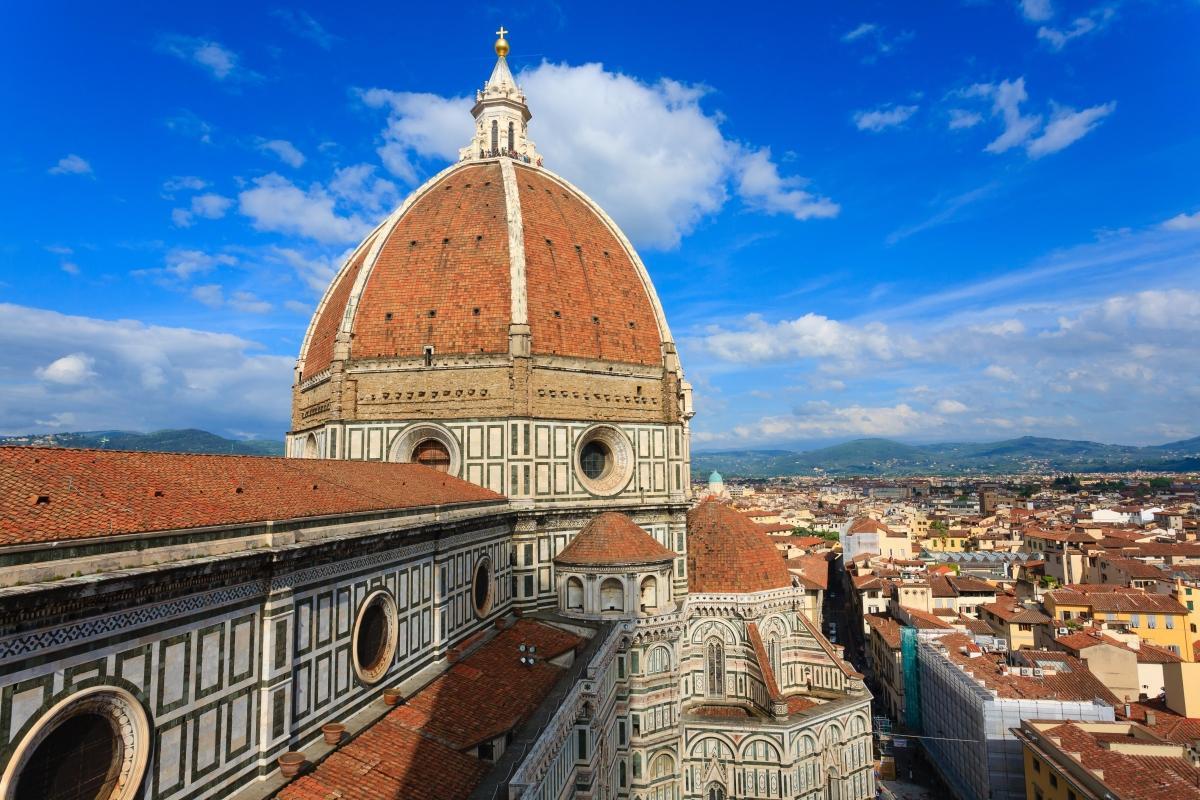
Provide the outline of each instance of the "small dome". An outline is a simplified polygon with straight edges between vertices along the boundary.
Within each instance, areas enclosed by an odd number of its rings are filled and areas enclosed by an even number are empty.
[[[708,479],[710,484],[723,482],[723,478],[720,473],[714,470],[710,475]]]
[[[687,520],[689,591],[711,593],[747,593],[791,587],[791,577],[782,555],[760,525],[728,505],[710,499],[689,510]]]
[[[556,564],[567,566],[602,566],[664,563],[673,559],[676,555],[658,542],[626,515],[618,512],[604,512],[589,521],[554,560]]]

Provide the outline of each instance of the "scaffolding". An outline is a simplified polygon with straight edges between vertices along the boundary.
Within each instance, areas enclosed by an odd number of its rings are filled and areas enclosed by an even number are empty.
[[[904,724],[908,730],[918,733],[922,732],[921,721],[920,672],[920,661],[918,655],[918,643],[917,630],[912,627],[902,627],[901,632],[901,656],[903,675],[904,697]]]

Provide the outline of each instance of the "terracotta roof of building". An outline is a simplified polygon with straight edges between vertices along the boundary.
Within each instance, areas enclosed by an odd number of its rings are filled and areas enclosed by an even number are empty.
[[[756,623],[751,621],[747,626],[748,634],[764,685],[769,700],[774,701],[782,700],[783,696],[780,690],[770,661]]]
[[[746,593],[791,587],[791,577],[781,553],[760,526],[745,515],[720,502],[709,499],[690,509],[687,518],[689,591],[706,593]]]
[[[790,572],[798,577],[801,582],[806,588],[826,590],[828,586],[829,570],[829,563],[823,555],[804,555],[797,557],[789,558],[786,563]]]
[[[1037,699],[1086,702],[1098,699],[1115,707],[1119,700],[1089,671],[1084,663],[1064,653],[1052,653],[1046,656],[1068,667],[1040,677],[1023,676],[1006,667],[1007,654],[980,651],[969,634],[951,633],[936,639],[945,648],[947,657],[987,688],[995,690],[1001,699]],[[1032,651],[1019,651],[1023,659]]]
[[[848,534],[875,533],[892,534],[891,529],[873,518],[866,517],[862,517],[855,520],[851,525],[847,531]]]
[[[1064,768],[1071,763],[1078,764],[1123,800],[1157,800],[1164,797],[1183,798],[1200,798],[1200,769],[1193,765],[1181,748],[1177,757],[1163,756],[1154,746],[1168,745],[1151,728],[1134,724],[1125,735],[1109,734],[1104,732],[1130,725],[1126,723],[1088,724],[1065,722],[1042,730],[1054,752],[1056,761],[1063,761]]]
[[[420,357],[428,345],[440,356],[507,355],[515,305],[511,243],[523,242],[524,292],[533,353],[662,366],[665,322],[659,318],[656,298],[627,240],[579,190],[545,170],[514,163],[515,181],[507,185],[498,162],[463,162],[452,167],[415,192],[353,254],[335,278],[318,307],[301,352],[304,377],[319,375],[336,358],[334,340],[345,336],[351,359]]]
[[[454,666],[303,776],[288,785],[278,795],[281,800],[324,800],[335,797],[347,800],[464,800],[492,766],[464,751],[502,735],[516,727],[535,710],[566,670],[548,661],[584,642],[574,634],[533,620],[521,619]],[[534,644],[540,659],[532,666],[521,665],[517,649],[520,644]]]
[[[1112,586],[1094,587],[1083,587],[1074,585],[1067,588],[1046,592],[1043,597],[1051,599],[1056,605],[1070,605],[1087,606],[1098,612],[1162,613],[1186,615],[1188,610],[1170,596],[1149,593],[1139,589]]]
[[[504,501],[501,495],[422,465],[392,463],[22,447],[0,447],[0,546],[337,515],[386,510]]]
[[[879,634],[890,649],[899,649],[901,642],[901,631],[900,626],[890,615],[880,614],[865,614],[864,619],[868,626]]]
[[[617,512],[604,512],[592,518],[554,559],[555,564],[587,566],[598,566],[636,564],[651,564],[671,561],[676,555],[657,541],[625,514]]]
[[[981,605],[981,609],[989,612],[1008,623],[1027,624],[1042,624],[1050,622],[1051,618],[1040,611],[1020,605],[1010,598],[1006,598],[992,603]]]

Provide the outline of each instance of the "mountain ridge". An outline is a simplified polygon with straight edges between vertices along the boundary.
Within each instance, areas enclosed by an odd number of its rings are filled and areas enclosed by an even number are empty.
[[[1115,445],[1089,441],[1027,436],[991,442],[948,442],[916,445],[882,438],[858,439],[808,451],[755,450],[751,449],[693,452],[692,474],[702,477],[714,469],[727,477],[758,478],[808,474],[825,474],[833,476],[980,475],[992,473],[1162,471],[1200,471],[1200,437],[1148,446]]]
[[[251,455],[260,456],[283,456],[283,441],[258,439],[242,440],[228,439],[201,429],[165,429],[146,433],[116,430],[71,432],[9,436],[0,436],[0,446],[38,446],[104,449],[126,451]]]

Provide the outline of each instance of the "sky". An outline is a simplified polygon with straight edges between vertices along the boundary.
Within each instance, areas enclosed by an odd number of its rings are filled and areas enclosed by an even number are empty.
[[[415,187],[453,160],[472,133],[469,99],[491,73],[496,27],[509,29],[510,63],[534,113],[529,132],[549,167],[589,193],[624,228],[650,270],[695,393],[694,448],[811,447],[872,435],[908,441],[980,441],[1034,435],[1134,444],[1160,443],[1200,435],[1200,3],[1195,0],[950,0],[924,3],[705,4],[434,4],[413,15],[397,4],[67,3],[8,4],[0,14],[0,181],[0,433],[199,427],[230,437],[279,438],[288,427],[292,368],[312,311],[347,252]]]

